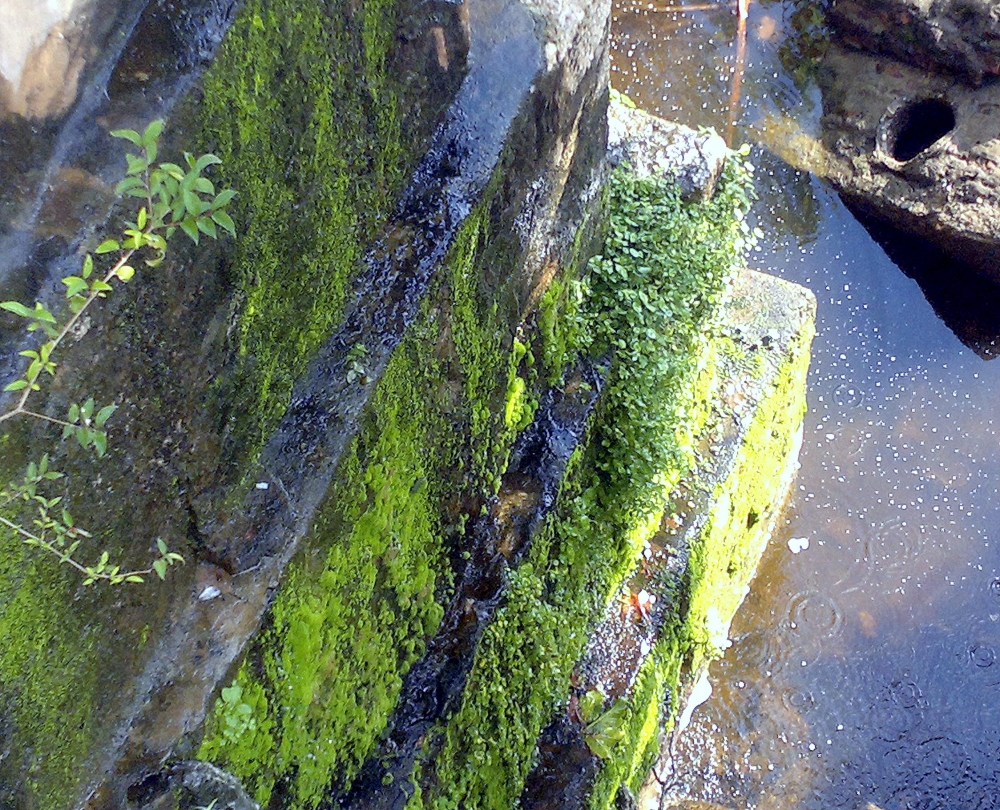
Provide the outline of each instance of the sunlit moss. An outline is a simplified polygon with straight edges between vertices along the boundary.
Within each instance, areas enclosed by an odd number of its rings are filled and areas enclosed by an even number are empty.
[[[459,541],[466,518],[458,492],[475,508],[494,490],[516,432],[504,423],[504,399],[510,372],[522,362],[525,350],[514,350],[513,324],[504,323],[490,291],[483,286],[478,268],[491,249],[487,239],[489,207],[487,200],[471,214],[454,244],[439,279],[428,292],[419,317],[394,353],[369,402],[362,427],[343,459],[301,555],[292,563],[270,613],[267,632],[255,643],[234,681],[253,723],[229,722],[235,711],[247,712],[222,696],[215,704],[199,754],[235,772],[262,803],[269,801],[279,785],[289,807],[315,808],[330,787],[347,785],[373,750],[396,704],[404,677],[438,627],[450,586],[449,550]]]
[[[407,808],[492,808],[506,810],[515,805],[529,769],[538,734],[568,691],[570,674],[607,602],[635,563],[635,555],[663,507],[668,492],[693,462],[693,450],[686,444],[707,414],[704,352],[725,278],[741,259],[744,234],[740,219],[746,208],[746,177],[732,165],[712,203],[685,203],[667,182],[616,175],[610,199],[608,243],[585,277],[575,334],[577,347],[611,359],[609,381],[586,450],[576,456],[559,493],[559,505],[535,538],[527,562],[513,572],[505,603],[483,635],[459,710],[437,732],[440,741],[416,776],[420,789]],[[556,327],[552,316],[562,291],[546,300],[542,326],[552,347]],[[652,722],[648,711],[638,720],[640,757],[646,757]],[[657,691],[664,693],[663,676],[653,673]],[[554,373],[561,362],[555,355],[547,364]]]
[[[234,337],[240,364],[237,374],[239,436],[233,451],[250,462],[286,408],[292,387],[308,360],[341,319],[351,278],[358,272],[363,249],[385,218],[417,154],[403,143],[398,78],[386,72],[401,5],[391,0],[366,0],[351,4],[311,0],[304,2],[250,0],[231,28],[205,78],[201,116],[206,144],[222,159],[226,182],[239,192],[231,208],[241,231],[230,258],[237,287]]]

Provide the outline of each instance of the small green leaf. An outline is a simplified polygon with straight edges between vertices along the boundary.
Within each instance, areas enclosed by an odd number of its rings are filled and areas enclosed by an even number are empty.
[[[141,137],[138,132],[130,129],[118,129],[110,132],[111,136],[116,138],[125,139],[136,145],[141,147],[143,142]]]
[[[175,180],[179,181],[184,177],[185,173],[183,169],[178,165],[174,163],[161,163],[159,166],[160,170],[165,172]]]
[[[128,166],[127,175],[132,176],[142,175],[148,168],[148,164],[146,160],[135,155],[129,154],[126,157]],[[135,189],[132,190],[134,193]]]
[[[197,226],[199,230],[214,239],[217,239],[217,232],[215,224],[208,216],[202,216],[197,219]]]
[[[164,580],[165,578],[167,566],[167,562],[161,558],[153,562],[152,566],[159,579]]]
[[[605,695],[598,689],[591,689],[579,699],[578,710],[580,718],[586,725],[597,717],[605,699]]]
[[[236,192],[231,189],[227,189],[217,194],[211,204],[212,211],[225,207],[236,195]]]
[[[133,176],[128,176],[118,183],[115,188],[115,194],[121,195],[134,189],[142,188],[145,194],[145,189],[143,180],[141,178]]]
[[[125,577],[125,582],[134,583],[140,584],[144,582],[143,576],[133,574]]]
[[[69,276],[62,279],[62,282],[67,286],[66,295],[67,298],[71,298],[83,291],[88,289],[88,284],[84,279],[78,276]]]
[[[235,226],[233,221],[229,214],[221,210],[217,210],[212,213],[211,217],[214,222],[235,237],[236,233]]]
[[[168,552],[168,548],[165,542],[161,538],[157,538],[156,544],[159,551],[161,555],[166,555]]]
[[[200,176],[194,183],[192,189],[193,191],[206,194],[213,195],[215,194],[214,187],[210,180]]]
[[[141,145],[148,146],[156,142],[162,132],[164,125],[163,119],[155,119],[147,125],[141,139]]]
[[[94,419],[95,424],[98,428],[102,427],[117,409],[117,405],[112,404],[105,406],[99,410]]]
[[[191,214],[196,216],[202,212],[203,204],[199,197],[192,191],[185,190],[182,193],[185,209]]]
[[[135,271],[134,267],[128,265],[124,265],[117,270],[117,277],[124,283],[128,283],[134,275]]]
[[[144,229],[148,219],[148,215],[145,205],[139,209],[137,217],[136,223],[139,230]]]
[[[189,217],[180,222],[180,227],[189,238],[197,245],[199,241],[199,232],[197,226],[193,217]]]
[[[0,303],[0,307],[22,317],[31,318],[34,316],[33,312],[22,304],[15,301],[5,301]]]
[[[206,153],[197,159],[193,167],[196,173],[201,173],[206,168],[211,165],[221,164],[222,160],[212,153]]]
[[[23,379],[19,379],[7,385],[4,389],[5,392],[11,392],[21,390],[28,386],[27,380]]]
[[[95,249],[95,253],[100,254],[106,254],[120,249],[119,242],[113,239],[108,239],[103,242]]]
[[[40,302],[36,302],[35,307],[31,314],[34,319],[40,322],[51,323],[55,323],[56,319]]]

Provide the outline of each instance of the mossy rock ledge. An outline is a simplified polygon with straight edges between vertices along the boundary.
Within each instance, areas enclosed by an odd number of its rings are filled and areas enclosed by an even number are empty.
[[[46,449],[67,476],[64,496],[113,556],[140,567],[160,537],[188,560],[164,582],[111,589],[84,588],[78,578],[5,535],[0,538],[0,807],[7,810],[232,808],[419,808],[606,807],[641,788],[685,687],[718,652],[790,482],[802,419],[813,302],[803,290],[743,270],[747,176],[736,154],[719,163],[713,195],[680,195],[671,177],[640,178],[606,163],[609,7],[601,2],[470,0],[463,4],[375,0],[250,0],[236,5],[191,0],[182,4],[151,3],[138,19],[121,20],[118,60],[84,76],[88,123],[68,112],[76,144],[56,174],[104,191],[79,203],[79,229],[27,224],[25,261],[0,271],[17,289],[48,294],[117,217],[109,201],[121,155],[99,146],[108,130],[165,114],[173,150],[214,150],[224,161],[219,180],[236,188],[237,239],[176,256],[108,303],[66,354],[45,407],[54,415],[88,392],[119,403],[105,460],[88,459],[32,423],[0,437],[0,471],[9,476]],[[19,331],[1,321],[0,384],[15,374]],[[616,720],[614,733],[595,744],[594,694],[599,687]],[[56,183],[37,192],[42,203],[72,203],[72,191]],[[659,596],[652,610],[622,610],[637,588]],[[187,42],[196,52],[165,67],[164,48]]]

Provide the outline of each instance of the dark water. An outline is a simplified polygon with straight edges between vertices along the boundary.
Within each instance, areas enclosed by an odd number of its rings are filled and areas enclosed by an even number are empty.
[[[946,262],[899,268],[823,183],[759,148],[754,153],[761,198],[754,212],[765,235],[751,264],[811,287],[819,303],[801,469],[786,525],[775,535],[733,629],[733,647],[710,669],[715,691],[676,744],[677,762],[668,794],[699,798],[735,808],[863,808],[868,801],[888,810],[1000,807],[1000,561],[995,542],[1000,534],[1000,455],[998,450],[1000,363],[988,362],[997,333],[988,316],[1000,309],[997,291],[970,282]],[[735,64],[735,14],[730,6],[683,14],[617,8],[614,83],[645,107],[690,125],[728,126],[731,67]],[[807,133],[816,132],[820,103],[808,69],[823,32],[807,3],[760,2],[750,6],[746,73],[738,113],[737,139],[776,144],[775,132],[783,134],[781,153],[809,162]],[[922,252],[904,239],[890,251],[899,260]],[[963,319],[977,308],[988,314],[970,329]]]

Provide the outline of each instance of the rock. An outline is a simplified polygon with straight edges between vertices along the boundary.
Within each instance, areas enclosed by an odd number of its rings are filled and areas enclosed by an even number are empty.
[[[836,44],[830,46],[821,68],[820,83],[823,93],[823,143],[829,155],[820,168],[851,207],[929,240],[951,255],[1000,282],[1000,91],[995,83],[973,88],[952,75],[930,72],[884,56],[871,55]]]
[[[240,781],[233,775],[207,762],[197,761],[187,761],[176,766],[175,771],[182,773],[181,786],[191,799],[191,806],[204,807],[212,806],[214,810],[260,810],[260,805],[249,796]]]
[[[673,177],[681,188],[683,199],[710,199],[722,171],[729,151],[723,139],[713,131],[699,132],[683,125],[667,121],[630,105],[619,97],[611,100],[608,118],[608,143],[610,160],[615,165],[627,162],[640,177],[663,174]]]
[[[831,9],[830,21],[837,31],[865,49],[892,55],[909,64],[923,68],[943,67],[960,75],[975,86],[981,84],[986,76],[1000,74],[1000,8],[991,0],[885,0],[876,4],[865,0],[838,0]]]

